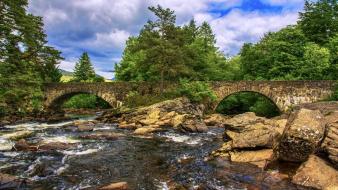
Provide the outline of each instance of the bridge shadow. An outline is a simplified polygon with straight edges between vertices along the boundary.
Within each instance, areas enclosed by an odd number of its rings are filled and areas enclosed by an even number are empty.
[[[49,106],[48,107],[49,110],[60,111],[66,108],[83,109],[81,108],[88,109],[96,109],[100,108],[101,109],[106,109],[114,107],[108,102],[99,96],[93,93],[85,92],[71,92],[73,93],[68,93],[64,94],[53,100]]]
[[[216,112],[219,113],[227,115],[234,115],[243,113],[248,112],[254,112],[257,114],[256,115],[269,118],[277,116],[281,114],[282,112],[281,111],[274,101],[265,95],[258,92],[250,91],[240,91],[228,95],[220,101],[216,108]]]

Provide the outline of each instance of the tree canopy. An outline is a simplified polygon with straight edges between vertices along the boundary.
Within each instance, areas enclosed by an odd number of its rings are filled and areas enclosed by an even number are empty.
[[[58,71],[57,66],[62,58],[59,51],[47,45],[46,35],[43,30],[43,25],[42,18],[25,12],[28,5],[28,0],[2,0],[0,3],[0,87],[0,107],[6,107],[6,112],[16,112],[21,113],[35,109],[40,109],[41,105],[42,93],[41,88],[43,82],[55,82],[59,81],[61,76]]]

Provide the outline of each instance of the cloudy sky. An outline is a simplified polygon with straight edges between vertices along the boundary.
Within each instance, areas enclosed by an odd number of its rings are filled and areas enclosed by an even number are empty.
[[[112,78],[114,64],[120,60],[126,41],[129,36],[136,35],[148,19],[153,18],[153,15],[148,11],[147,7],[159,4],[164,7],[173,9],[176,13],[177,17],[177,24],[181,25],[186,23],[193,18],[200,24],[204,21],[208,21],[212,27],[217,39],[217,44],[222,51],[228,55],[236,55],[244,42],[257,42],[267,31],[275,31],[287,25],[293,24],[297,21],[298,13],[303,8],[304,0],[30,0],[29,11],[44,18],[45,30],[48,36],[49,44],[62,51],[65,60],[61,63],[60,68],[70,71],[72,71],[76,62],[81,54],[85,51],[89,53],[97,73],[107,78]]]

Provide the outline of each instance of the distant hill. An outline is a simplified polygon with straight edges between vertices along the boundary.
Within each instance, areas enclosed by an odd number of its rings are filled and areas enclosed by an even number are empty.
[[[59,70],[63,76],[73,76],[73,72],[71,72],[61,69],[59,69]]]
[[[74,73],[72,72],[61,69],[58,70],[61,72],[62,76],[61,81],[64,82],[69,82],[73,77]],[[110,82],[113,80],[108,79],[105,79],[106,82]],[[97,74],[96,74],[97,76],[101,77],[103,76],[101,76]]]

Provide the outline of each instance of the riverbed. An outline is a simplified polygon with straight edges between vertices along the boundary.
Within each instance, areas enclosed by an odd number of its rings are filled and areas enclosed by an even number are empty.
[[[251,164],[233,163],[219,159],[209,160],[208,156],[214,150],[220,147],[223,142],[223,129],[214,127],[205,133],[180,133],[173,130],[162,131],[149,136],[139,136],[133,135],[132,131],[120,129],[114,124],[97,123],[92,132],[79,132],[68,126],[74,121],[67,121],[50,124],[35,122],[4,126],[0,130],[0,173],[10,174],[25,180],[18,189],[95,189],[116,182],[126,181],[130,189],[158,190],[175,189],[214,189],[218,190],[229,189],[297,189],[287,178],[279,174],[277,170],[271,170],[265,171]],[[11,148],[16,143],[8,138],[9,134],[26,130],[35,132],[25,139],[28,143],[57,142],[73,144],[70,148],[62,150],[34,151],[16,151]],[[97,133],[114,133],[119,134],[119,138],[112,140],[91,140],[79,138],[79,135],[94,134]],[[76,120],[92,120],[96,117],[87,117]]]

